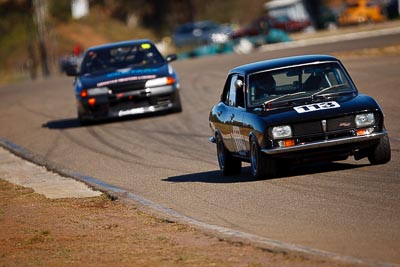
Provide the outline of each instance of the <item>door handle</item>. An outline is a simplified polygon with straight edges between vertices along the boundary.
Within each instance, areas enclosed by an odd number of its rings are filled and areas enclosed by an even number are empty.
[[[217,111],[217,116],[221,116],[222,112],[223,111]]]
[[[231,122],[234,118],[236,116],[233,114],[231,114],[230,118]]]

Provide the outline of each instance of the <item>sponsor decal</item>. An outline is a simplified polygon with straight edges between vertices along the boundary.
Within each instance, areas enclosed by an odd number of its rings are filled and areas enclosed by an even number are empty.
[[[145,112],[145,110],[142,106],[142,108],[135,108],[128,110],[123,110],[119,111],[118,115],[119,117],[126,116],[130,115],[141,114]],[[151,108],[150,106],[149,108]]]
[[[143,43],[142,45],[141,43],[141,48],[144,49],[150,49],[151,47],[152,46],[148,43]]]
[[[121,110],[118,112],[118,116],[121,117],[131,115],[142,114],[146,112],[154,112],[158,110],[156,109],[160,110],[160,107],[153,106],[150,106],[146,107],[134,108],[127,110]],[[171,107],[171,105],[167,106],[170,107]]]
[[[144,80],[152,79],[156,78],[156,75],[143,75],[141,76],[136,76],[120,78],[112,80],[102,82],[98,83],[97,82],[97,87],[101,87],[106,86],[113,84],[125,82],[131,81]]]
[[[236,148],[237,152],[242,155],[245,154],[246,148],[245,143],[240,132],[240,128],[237,126],[232,126],[232,131],[231,135],[234,141]]]
[[[117,77],[128,74],[133,75],[139,76],[144,75],[148,75],[153,74],[153,75],[158,72],[158,69],[156,68],[149,68],[145,69],[128,69],[130,70],[123,69],[116,72],[110,73],[106,75],[106,77],[111,78]]]
[[[337,108],[341,107],[340,106],[336,101],[332,101],[328,102],[318,103],[306,105],[295,107],[293,108],[295,109],[297,113],[304,113],[322,110]]]
[[[347,122],[343,122],[338,125],[340,127],[347,127],[351,126],[351,123]]]

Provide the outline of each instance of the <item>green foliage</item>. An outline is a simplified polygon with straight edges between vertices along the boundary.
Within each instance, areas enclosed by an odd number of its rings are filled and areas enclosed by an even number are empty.
[[[149,38],[155,41],[166,36],[170,36],[177,25],[190,21],[201,20],[213,20],[220,23],[246,23],[258,17],[262,11],[262,6],[265,0],[232,0],[228,1],[212,0],[176,0],[172,1],[158,0],[90,0],[90,15],[78,20],[71,20],[71,0],[45,0],[48,5],[48,18],[47,22],[49,38],[48,49],[50,59],[54,61],[61,55],[70,52],[74,44],[81,43],[85,47],[101,43],[131,39]],[[33,0],[0,0],[0,83],[3,75],[16,72],[26,75],[29,66],[34,66],[28,70],[39,70],[40,63],[37,32],[33,18]],[[136,16],[138,24],[133,28],[129,28],[126,23],[128,17]]]
[[[32,27],[33,22],[30,16],[25,16],[27,15],[18,11],[13,11],[9,10],[6,14],[1,14],[2,19],[0,21],[0,68],[5,68],[7,64],[11,61],[15,63],[20,62],[23,64],[24,57],[27,52],[27,44],[30,38],[34,38],[34,31]]]
[[[58,0],[56,1],[49,1],[49,9],[51,16],[59,20],[64,22],[68,21],[71,17],[71,0]]]

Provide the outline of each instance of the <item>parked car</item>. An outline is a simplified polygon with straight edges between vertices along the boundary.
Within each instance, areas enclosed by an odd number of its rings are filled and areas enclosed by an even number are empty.
[[[249,41],[252,46],[256,46],[255,47],[266,44],[283,42],[287,42],[292,41],[286,31],[279,29],[275,28],[271,23],[271,18],[267,16],[263,16],[253,21],[253,22],[248,25],[240,28],[236,30],[230,35],[231,39],[235,42],[235,46],[242,45],[239,43],[245,39]]]
[[[376,22],[381,22],[386,20],[387,18],[381,5],[375,1],[371,0],[359,0],[355,1],[349,1],[344,11],[339,15],[338,22],[340,26],[352,25],[356,24]]]
[[[224,175],[240,174],[242,161],[250,163],[253,176],[257,178],[268,178],[276,176],[280,171],[295,162],[335,161],[344,160],[351,156],[357,160],[367,157],[371,164],[384,164],[391,160],[391,153],[388,135],[384,125],[384,118],[381,108],[373,98],[364,94],[360,94],[342,63],[336,57],[321,55],[307,55],[269,60],[236,67],[229,72],[220,100],[211,110],[209,119],[212,135],[210,141],[216,144],[219,165]]]
[[[273,28],[275,28],[283,30],[287,32],[297,32],[305,30],[310,27],[312,26],[312,24],[310,20],[295,20],[291,19],[287,16],[281,16],[277,17],[270,17],[270,23]]]
[[[238,29],[231,34],[231,38],[234,39],[245,37],[248,37],[260,35],[266,35],[273,29],[277,29],[286,32],[292,32],[299,31],[303,30],[312,25],[310,21],[297,21],[291,20],[287,17],[274,18],[274,17],[264,15],[258,18],[247,25]]]
[[[249,24],[243,27],[241,27],[236,30],[231,34],[231,39],[235,39],[260,35],[264,35],[268,34],[268,33],[272,27],[272,26],[268,17],[263,16],[253,21]]]
[[[68,68],[66,71],[68,76],[75,76],[74,86],[77,103],[78,118],[81,123],[103,118],[118,117],[168,110],[179,113],[182,109],[179,92],[179,82],[177,74],[169,63],[177,58],[176,55],[170,55],[165,58],[161,55],[153,43],[148,40],[134,40],[107,44],[89,48],[85,53],[79,68]]]
[[[212,21],[199,21],[193,22],[186,23],[177,27],[174,31],[173,36],[173,40],[174,44],[178,47],[187,46],[193,46],[209,44],[214,43],[224,43],[228,41],[230,35],[233,31],[229,25],[219,24]]]

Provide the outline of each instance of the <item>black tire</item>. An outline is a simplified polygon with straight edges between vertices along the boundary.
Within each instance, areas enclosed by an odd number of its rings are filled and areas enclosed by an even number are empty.
[[[88,125],[88,121],[87,120],[82,118],[81,113],[80,115],[78,111],[78,115],[77,118],[80,126],[84,126]]]
[[[178,90],[174,93],[173,97],[173,101],[172,112],[174,113],[178,113],[182,112],[182,105],[181,103],[179,91]]]
[[[388,137],[387,135],[380,139],[378,144],[371,150],[368,156],[368,159],[371,164],[375,165],[384,164],[390,161],[391,159],[391,151],[390,142]]]
[[[218,133],[216,137],[217,155],[218,161],[220,169],[222,172],[224,176],[228,176],[238,174],[242,173],[241,172],[241,167],[242,163],[240,159],[233,156],[232,155],[226,148],[224,144],[222,139]]]
[[[277,176],[278,169],[278,165],[276,160],[268,157],[262,152],[257,142],[254,138],[251,138],[250,145],[250,156],[251,172],[253,176],[257,179],[264,179],[273,178]]]
[[[86,118],[78,111],[77,119],[79,123],[80,126],[88,126],[94,123],[95,121],[96,120]]]

